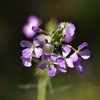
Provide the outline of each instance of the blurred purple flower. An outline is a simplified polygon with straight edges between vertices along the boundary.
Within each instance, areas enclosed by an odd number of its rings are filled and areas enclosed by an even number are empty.
[[[48,70],[48,75],[51,76],[55,76],[56,74],[56,70],[57,70],[54,66],[55,64],[59,66],[57,67],[62,69],[62,70],[59,70],[64,72],[66,71],[63,71],[63,68],[61,67],[66,64],[65,63],[64,60],[60,60],[59,58],[58,60],[56,59],[60,56],[59,55],[55,53],[48,54],[44,53],[46,54],[43,54],[42,59],[47,61],[48,62],[43,62],[38,65],[38,67],[40,70],[44,70],[46,67],[50,67]],[[64,67],[65,67],[66,66],[64,66]]]
[[[71,35],[67,34],[66,33],[66,29],[64,29],[62,33],[62,34],[66,34],[66,35],[64,39],[64,41],[68,43],[72,41],[74,37],[75,36],[69,36]]]
[[[22,56],[21,58],[24,64],[23,64],[28,66],[31,65],[31,59],[33,55],[33,57],[40,58],[41,55],[42,55],[42,52],[43,52],[42,48],[39,47],[37,47],[40,46],[40,42],[36,39],[33,40],[33,43],[30,43],[29,41],[23,40],[20,43],[20,44],[22,47],[28,47],[26,49],[22,50]],[[30,63],[30,64],[29,64]],[[28,64],[28,65],[27,64]]]
[[[58,27],[61,28],[63,28],[63,30],[62,34],[66,34],[64,41],[67,42],[71,42],[73,38],[76,28],[77,27],[73,26],[75,25],[69,22],[62,22],[61,25],[60,23]]]
[[[87,49],[81,50],[85,47],[89,45],[87,44],[89,43],[86,42],[82,43],[82,44],[78,46],[78,52],[80,56],[84,59],[88,59],[89,58],[91,54],[90,50]]]
[[[28,19],[27,25],[26,23],[23,27],[23,31],[22,29],[23,33],[27,36],[25,37],[32,38],[35,34],[35,32],[33,32],[32,27],[32,26],[36,26],[39,27],[41,25],[42,21],[38,18],[35,16],[29,16]]]

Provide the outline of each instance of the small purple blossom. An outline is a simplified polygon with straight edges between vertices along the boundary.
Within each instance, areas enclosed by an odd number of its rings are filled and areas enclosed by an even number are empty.
[[[32,56],[37,58],[41,58],[39,57],[41,56],[43,51],[42,48],[38,47],[39,45],[40,47],[40,43],[36,38],[35,40],[34,38],[33,43],[28,42],[30,41],[22,40],[20,43],[20,44],[22,47],[26,47],[26,49],[22,50],[22,58],[23,56],[22,60],[23,58],[24,60],[23,59],[24,63],[26,58],[26,60],[30,60],[28,59],[32,57]]]
[[[87,49],[81,50],[85,47],[89,45],[87,44],[89,43],[86,42],[82,43],[82,44],[78,46],[78,54],[84,59],[88,59],[89,58],[91,54],[90,50]]]
[[[65,60],[68,66],[68,67],[73,68],[74,66],[73,61],[76,61],[78,58],[76,54],[75,53],[70,56],[71,57],[66,58],[71,51],[71,50],[68,46],[64,45],[62,47],[62,53],[63,57]]]
[[[48,62],[43,62],[38,65],[38,67],[40,70],[44,70],[46,67],[50,67],[48,71],[48,75],[51,76],[55,76],[56,72],[56,67],[55,69],[54,65],[56,62],[55,61],[56,57],[54,53],[52,54],[46,54],[45,52],[42,56],[42,59],[47,61]]]
[[[29,16],[28,19],[27,25],[26,23],[23,27],[23,31],[22,29],[23,33],[27,36],[25,37],[32,38],[35,34],[36,33],[32,30],[32,26],[40,27],[39,26],[41,25],[42,21],[38,18],[35,16]]]
[[[73,36],[75,32],[76,28],[77,27],[73,26],[75,25],[69,22],[62,22],[60,25],[60,27],[64,29],[64,32],[66,32],[66,37],[68,33],[69,36]]]
[[[61,59],[57,59],[59,56],[58,54],[52,53],[51,54],[47,54],[45,53],[45,54],[43,54],[42,59],[47,61],[47,62],[43,62],[39,64],[38,67],[40,70],[44,70],[46,67],[49,67],[49,69],[48,69],[48,74],[49,76],[55,76],[56,75],[56,68],[54,67],[54,65],[58,65],[58,68],[61,72],[67,72],[64,69],[65,69],[65,66],[64,66],[65,65],[65,63],[63,59],[61,60]],[[64,66],[64,67],[63,66]],[[63,70],[64,70],[64,71]]]

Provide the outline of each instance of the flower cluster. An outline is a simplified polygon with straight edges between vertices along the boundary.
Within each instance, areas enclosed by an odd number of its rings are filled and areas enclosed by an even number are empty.
[[[51,76],[55,76],[56,74],[57,69],[62,72],[65,73],[67,72],[68,67],[71,68],[76,68],[77,72],[80,73],[83,71],[83,68],[81,64],[80,63],[81,59],[87,59],[89,58],[91,54],[89,50],[88,49],[84,49],[84,47],[88,46],[88,43],[86,42],[84,42],[78,46],[78,49],[73,48],[71,45],[67,44],[65,44],[67,36],[72,37],[73,37],[74,34],[76,29],[74,25],[74,24],[67,22],[64,22],[60,23],[58,28],[52,31],[50,35],[49,32],[47,32],[43,30],[38,27],[36,26],[38,25],[33,25],[32,24],[31,29],[35,34],[37,33],[41,33],[45,35],[50,37],[50,40],[48,40],[49,38],[44,39],[43,43],[42,41],[41,43],[38,38],[33,37],[33,41],[32,43],[28,41],[24,40],[23,39],[20,43],[20,45],[24,48],[26,49],[22,50],[22,54],[21,58],[24,66],[27,67],[33,66],[32,65],[32,59],[33,57],[37,58],[37,59],[41,57],[42,61],[39,65],[38,63],[38,69],[43,70],[46,68],[48,68],[48,75]],[[52,45],[52,52],[50,53],[45,53],[43,48],[42,48],[44,44],[48,44]],[[58,51],[58,48],[61,47],[61,52]]]

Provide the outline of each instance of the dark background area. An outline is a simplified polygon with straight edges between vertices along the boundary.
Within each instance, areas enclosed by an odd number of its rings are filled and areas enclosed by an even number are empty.
[[[18,89],[18,85],[20,84],[35,83],[37,82],[36,76],[33,76],[34,72],[34,67],[26,68],[22,65],[22,62],[20,58],[22,49],[19,44],[20,40],[27,39],[23,33],[22,34],[22,29],[23,25],[27,22],[27,17],[30,15],[35,15],[40,18],[41,18],[43,22],[41,28],[44,28],[45,23],[51,19],[52,17],[57,18],[58,22],[65,21],[69,21],[75,24],[76,28],[76,33],[75,38],[71,43],[76,49],[79,44],[80,44],[85,41],[89,43],[88,49],[90,49],[92,54],[90,59],[85,61],[82,61],[82,65],[84,66],[84,73],[80,75],[78,75],[74,69],[69,69],[69,71],[65,74],[61,73],[51,79],[54,87],[58,87],[62,85],[71,84],[72,88],[65,91],[62,91],[54,94],[53,96],[49,94],[47,100],[100,100],[100,47],[100,0],[47,0],[0,0],[0,100],[36,100],[36,96],[37,90],[36,88],[28,89]]]

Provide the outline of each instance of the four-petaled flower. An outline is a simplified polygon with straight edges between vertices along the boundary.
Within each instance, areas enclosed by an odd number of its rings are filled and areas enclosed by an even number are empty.
[[[73,68],[74,66],[73,62],[77,61],[78,58],[76,54],[75,53],[73,54],[69,57],[67,57],[68,55],[71,51],[71,50],[68,46],[64,45],[62,47],[62,56],[57,59],[61,59],[65,60],[68,66],[68,67]]]
[[[77,53],[84,59],[88,59],[89,58],[91,54],[90,50],[87,49],[81,50],[85,47],[89,45],[87,44],[89,43],[86,42],[82,43],[82,44],[78,46],[78,51],[77,49],[78,52]]]
[[[89,43],[86,42],[82,43],[82,44],[78,46],[78,50],[75,50],[72,46],[68,45],[67,46],[75,51],[74,54],[74,56],[72,57],[77,58],[79,54],[83,59],[88,59],[89,58],[91,54],[90,50],[87,49],[81,50],[85,47],[89,45],[87,44]]]
[[[35,16],[29,16],[28,19],[28,23],[23,26],[23,31],[22,29],[23,33],[27,36],[25,37],[31,38],[35,35],[36,31],[35,33],[32,29],[32,26],[37,26],[37,27],[41,25],[42,21],[38,18]]]
[[[64,65],[64,61],[62,64],[60,60],[58,62],[57,59],[59,56],[58,54],[54,53],[48,54],[44,53],[42,57],[42,60],[45,60],[47,62],[43,62],[38,65],[38,68],[41,70],[43,70],[47,67],[49,67],[48,71],[48,75],[51,76],[55,76],[56,72],[57,69],[53,66],[58,65],[58,68],[63,66]]]
[[[27,60],[29,62],[31,61],[32,57],[40,58],[40,56],[42,56],[42,52],[43,52],[42,48],[39,47],[40,46],[40,42],[37,39],[33,39],[33,43],[30,43],[29,41],[23,40],[20,42],[20,44],[22,47],[27,47],[26,49],[22,50],[22,60],[23,60],[23,62],[25,62],[24,65],[27,65],[27,64],[25,64]],[[30,66],[28,65],[28,66]],[[31,65],[31,64],[30,64]]]

